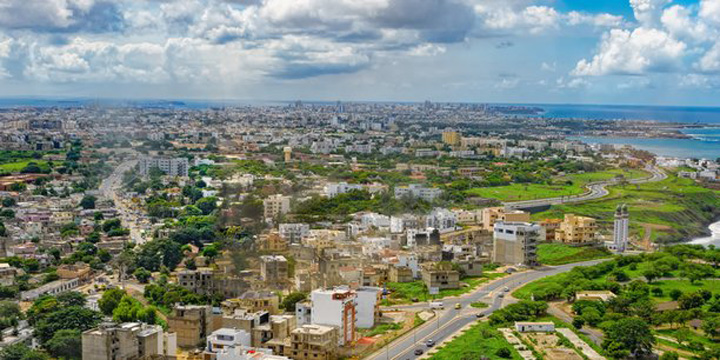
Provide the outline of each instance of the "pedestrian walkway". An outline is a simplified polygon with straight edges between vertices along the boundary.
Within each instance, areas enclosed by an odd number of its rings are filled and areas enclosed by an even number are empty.
[[[503,335],[508,342],[517,350],[521,357],[525,360],[536,360],[536,358],[531,350],[526,347],[519,338],[516,337],[512,329],[506,328],[498,329]]]
[[[599,354],[575,333],[571,329],[567,328],[557,328],[556,331],[560,333],[568,339],[577,349],[581,351],[586,355],[589,360],[603,360],[607,359]]]

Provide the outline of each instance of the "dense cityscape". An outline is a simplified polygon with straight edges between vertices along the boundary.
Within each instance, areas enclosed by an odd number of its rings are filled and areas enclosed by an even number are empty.
[[[652,354],[715,357],[714,337],[720,321],[720,303],[714,294],[718,249],[679,244],[706,235],[720,208],[720,166],[715,159],[664,158],[632,147],[584,143],[570,138],[588,133],[617,134],[642,133],[652,137],[681,137],[680,125],[652,122],[544,118],[532,107],[447,104],[295,103],[279,105],[187,109],[177,104],[154,107],[24,107],[2,110],[1,234],[2,358],[123,359],[166,358],[193,359],[459,359],[479,357],[517,359],[603,359]]]

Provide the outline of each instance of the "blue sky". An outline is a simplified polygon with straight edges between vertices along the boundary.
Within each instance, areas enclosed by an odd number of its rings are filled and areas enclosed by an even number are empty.
[[[720,106],[720,0],[256,0],[4,0],[0,5],[0,96],[221,99],[266,100],[368,100],[488,102],[693,105]]]

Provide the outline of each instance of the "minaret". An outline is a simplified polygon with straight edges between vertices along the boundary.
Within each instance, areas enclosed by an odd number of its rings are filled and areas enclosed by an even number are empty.
[[[627,205],[623,204],[617,207],[615,212],[614,229],[614,246],[616,251],[621,253],[625,251],[627,247],[628,240],[629,234],[629,214],[628,210]]]
[[[292,158],[292,148],[290,147],[284,147],[283,151],[284,153],[284,162],[288,163],[291,162]]]

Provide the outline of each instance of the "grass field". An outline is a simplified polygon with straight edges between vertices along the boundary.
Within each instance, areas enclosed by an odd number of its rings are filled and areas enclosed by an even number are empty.
[[[693,180],[680,178],[671,175],[664,181],[636,185],[614,186],[609,188],[610,194],[604,198],[583,203],[552,206],[548,211],[533,214],[533,219],[538,220],[549,218],[561,218],[567,213],[593,217],[610,226],[616,207],[621,204],[627,204],[631,215],[632,234],[639,237],[644,236],[643,224],[648,224],[654,227],[651,238],[660,240],[663,236],[678,240],[686,240],[689,235],[699,235],[714,218],[717,210],[720,206],[720,192],[704,188],[696,184]]]
[[[587,183],[608,180],[622,174],[627,179],[639,178],[649,175],[645,172],[640,170],[632,170],[612,169],[607,171],[578,174],[573,174],[555,178],[555,184],[551,185],[543,184],[514,184],[497,187],[477,188],[469,190],[466,193],[470,195],[496,199],[502,201],[519,201],[558,197],[563,196],[579,195],[586,191],[584,187]],[[565,184],[568,180],[572,184]]]
[[[487,358],[493,360],[506,360],[496,355],[498,349],[505,348],[511,350],[512,360],[523,360],[515,349],[506,341],[500,332],[493,328],[486,322],[481,322],[471,327],[464,333],[448,343],[437,348],[437,352],[428,359],[438,360],[477,359]]]
[[[561,265],[570,263],[611,257],[612,256],[605,248],[585,247],[573,247],[568,245],[556,243],[549,243],[547,244],[540,244],[537,249],[538,260],[541,264],[552,265]]]
[[[44,160],[26,160],[24,161],[20,161],[2,164],[0,164],[0,172],[11,173],[19,172],[26,167],[31,163],[34,163],[39,166],[42,170],[48,169],[48,162]]]
[[[396,283],[390,282],[386,285],[388,289],[392,291],[389,299],[384,301],[384,305],[411,303],[412,299],[416,299],[420,302],[428,301],[434,298],[440,298],[463,295],[470,292],[482,284],[489,281],[507,275],[503,273],[487,273],[479,277],[470,277],[464,278],[459,282],[466,284],[458,289],[448,289],[440,290],[440,293],[434,297],[429,294],[425,285],[421,280],[405,283]]]

